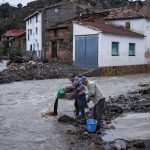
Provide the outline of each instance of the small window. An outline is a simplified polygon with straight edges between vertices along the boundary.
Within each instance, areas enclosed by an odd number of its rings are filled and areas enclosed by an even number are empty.
[[[112,56],[119,56],[119,42],[112,42]]]
[[[37,50],[39,50],[39,43],[37,43]]]
[[[32,35],[32,29],[30,29],[30,35]]]
[[[41,51],[39,49],[38,54],[38,56],[41,57]]]
[[[129,56],[135,56],[135,43],[129,43]]]
[[[54,10],[55,13],[58,13],[59,11],[58,7],[57,9],[56,7]]]
[[[129,30],[130,28],[130,22],[126,22],[125,27],[125,28]]]
[[[36,15],[36,22],[38,22],[38,15]]]
[[[29,20],[27,21],[28,23],[29,26]]]
[[[35,44],[33,44],[33,50],[35,50]]]
[[[30,44],[30,51],[32,51],[32,44]]]
[[[30,23],[32,23],[32,19],[30,17]]]
[[[30,36],[29,33],[30,35],[30,30],[28,28],[28,41],[30,40]]]
[[[36,26],[36,34],[38,34],[38,28]]]

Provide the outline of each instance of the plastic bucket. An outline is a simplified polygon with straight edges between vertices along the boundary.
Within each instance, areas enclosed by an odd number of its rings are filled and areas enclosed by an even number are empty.
[[[64,89],[59,89],[57,93],[57,98],[64,98],[65,93]]]
[[[95,131],[96,133],[96,128],[97,120],[93,119],[87,119],[87,123],[86,121],[87,125],[87,128],[88,132],[94,133]]]

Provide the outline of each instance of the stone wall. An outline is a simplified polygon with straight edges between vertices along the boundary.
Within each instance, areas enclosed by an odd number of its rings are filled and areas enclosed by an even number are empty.
[[[71,62],[72,60],[72,31],[70,29],[66,28],[61,29],[57,28],[59,29],[55,29],[47,31],[47,37],[46,35],[48,43],[47,45],[48,45],[46,49],[46,55],[48,62],[53,62],[51,61],[56,60],[66,62]],[[53,42],[56,41],[57,43],[57,58],[53,59],[52,56],[52,42]]]
[[[18,48],[23,52],[27,51],[26,50],[26,42],[25,37],[19,37],[17,38],[16,38],[10,41],[10,47],[16,47]]]
[[[101,67],[100,70],[100,75],[117,75],[128,74],[143,73],[150,73],[150,64],[142,64],[144,65],[139,65],[123,66],[107,67]]]
[[[56,26],[56,25],[65,21],[69,19],[73,19],[73,18],[77,17],[78,13],[78,11],[81,11],[77,9],[76,4],[75,2],[69,2],[67,3],[66,3],[54,6],[55,7],[50,7],[45,10],[45,18],[46,22],[45,23],[45,27],[48,28],[51,26]]]

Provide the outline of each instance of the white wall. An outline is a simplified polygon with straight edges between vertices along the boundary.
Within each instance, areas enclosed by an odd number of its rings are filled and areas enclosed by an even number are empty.
[[[115,66],[132,65],[145,64],[146,62],[144,55],[145,54],[144,39],[144,38],[129,37],[129,36],[114,35],[110,34],[102,33],[101,36],[101,42],[99,42],[99,61],[98,63],[100,67],[105,66]],[[112,42],[119,42],[119,56],[112,56]],[[129,43],[135,43],[135,56],[129,56]]]
[[[114,24],[116,25],[125,27],[126,22],[130,22],[130,26],[131,30],[145,35],[145,49],[149,49],[148,48],[150,49],[150,19],[146,19],[142,18],[140,19],[130,19],[118,20],[108,21],[106,22]]]
[[[145,47],[144,38],[131,37],[129,36],[116,35],[104,33],[100,32],[102,31],[97,31],[81,25],[75,23],[73,26],[73,59],[75,62],[75,36],[80,35],[88,35],[97,34],[99,35],[98,56],[98,65],[99,67],[110,66],[115,66],[130,65],[145,64],[146,62],[144,55],[145,53]],[[112,42],[119,42],[119,56],[112,56]],[[135,43],[135,56],[129,56],[129,43]]]
[[[26,44],[27,48],[27,51],[30,51],[30,45],[32,45],[32,50],[38,51],[37,52],[37,56],[40,57],[41,57],[42,45],[42,14],[40,13],[36,14],[38,15],[38,22],[36,22],[36,15],[35,15],[27,20],[26,21],[26,38],[27,44],[26,42],[27,46]],[[32,29],[32,35],[30,35],[30,33],[28,33],[28,28],[29,30]],[[38,28],[38,32],[36,35],[36,28]],[[29,41],[28,38],[28,34],[29,34]],[[35,49],[34,47],[35,44]]]

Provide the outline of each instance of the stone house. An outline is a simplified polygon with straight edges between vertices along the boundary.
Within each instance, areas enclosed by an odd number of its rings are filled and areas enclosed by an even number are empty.
[[[15,30],[10,30],[5,33],[4,34],[2,37],[2,39],[1,39],[4,44],[3,47],[10,48],[16,48],[22,51],[23,52],[25,52],[26,48],[26,39],[25,37],[26,33],[25,29],[13,29]]]
[[[61,44],[62,47],[62,42],[66,41],[61,38],[63,38],[62,33],[69,34],[68,27],[63,27],[58,25],[68,20],[73,19],[85,13],[85,10],[81,8],[74,2],[65,2],[67,3],[62,3],[43,8],[37,11],[26,18],[25,17],[26,25],[26,31],[27,45],[26,43],[27,48],[27,52],[34,51],[35,51],[36,57],[42,58],[44,61],[48,61],[51,62],[54,58],[54,60],[58,59],[63,61],[67,59],[61,57],[66,57],[66,55],[68,55],[68,49],[67,51],[65,47],[65,52],[62,52],[56,55],[55,51],[57,51]],[[53,36],[60,38],[59,42],[55,40]],[[58,26],[57,30],[60,30],[58,31],[60,32],[56,31],[56,26]],[[58,44],[60,45],[58,47],[57,43]],[[58,33],[58,37],[56,36]],[[66,51],[67,54],[65,54]]]
[[[72,30],[72,20],[69,20],[55,27],[51,27],[47,29],[47,39],[49,39],[49,40],[46,52],[48,53],[46,55],[49,62],[57,60],[59,60],[63,62],[72,62]]]

